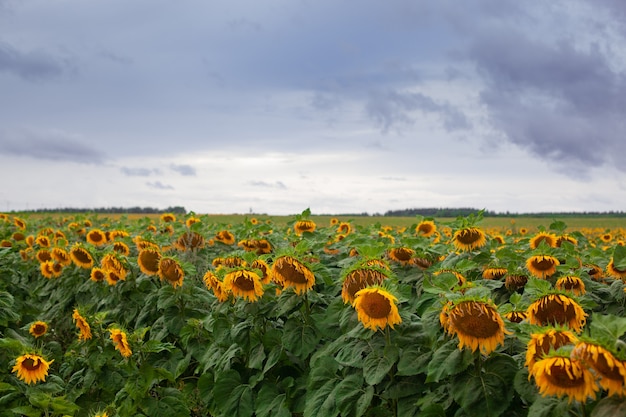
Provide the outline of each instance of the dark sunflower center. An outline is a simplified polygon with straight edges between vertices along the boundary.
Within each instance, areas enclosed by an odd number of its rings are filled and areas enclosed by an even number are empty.
[[[473,229],[464,229],[456,236],[456,240],[461,243],[467,245],[475,243],[481,239],[481,235],[480,231]]]
[[[452,311],[450,315],[450,319],[456,329],[462,333],[468,335],[478,338],[489,338],[497,334],[500,330],[500,324],[494,318],[493,313],[484,306],[473,302],[458,304]]]
[[[403,248],[398,248],[394,250],[393,251],[393,256],[397,259],[401,261],[408,261],[410,260],[412,256],[412,252],[410,250]]]
[[[282,260],[277,267],[277,272],[283,277],[284,281],[291,282],[298,284],[305,284],[308,282],[305,274],[295,267],[294,263],[297,261],[293,260]]]
[[[246,292],[254,291],[254,280],[242,274],[239,274],[235,279],[235,285],[243,291]]]
[[[419,231],[424,234],[427,234],[433,231],[433,226],[429,224],[423,224],[418,227],[418,231]]]
[[[543,271],[547,271],[554,267],[554,263],[551,259],[547,258],[541,258],[540,260],[536,259],[533,259],[532,264],[532,265],[536,270]]]
[[[181,277],[180,272],[177,266],[174,262],[169,261],[164,263],[166,264],[164,266],[162,262],[161,268],[162,272],[162,273],[165,279],[169,281],[175,282],[179,280],[180,280]]]
[[[140,256],[140,263],[146,270],[151,271],[158,271],[158,267],[160,256],[158,252],[154,251],[143,251]]]
[[[33,331],[36,335],[41,335],[45,333],[46,331],[46,330],[45,326],[38,324],[34,326]]]
[[[344,287],[352,299],[358,291],[372,285],[381,284],[386,277],[378,271],[367,269],[357,269],[346,276],[344,283]]]
[[[539,360],[552,349],[556,350],[557,349],[570,343],[571,341],[569,337],[563,333],[557,332],[552,337],[546,336],[542,338],[541,342],[536,344],[536,349],[535,360]]]
[[[550,366],[550,373],[546,372],[545,374],[550,383],[556,386],[564,388],[572,388],[579,387],[584,385],[585,381],[583,376],[577,377],[574,374],[573,369],[563,366],[554,364]]]
[[[31,358],[26,358],[22,363],[22,365],[25,369],[29,371],[33,371],[37,370],[41,366],[41,362],[39,360],[35,360]]]
[[[590,362],[593,367],[597,372],[601,374],[603,378],[605,377],[612,380],[623,381],[624,378],[621,374],[617,366],[611,367],[608,363],[605,353],[601,352],[598,356],[598,361],[593,361],[589,354],[587,357],[587,361]]]
[[[376,319],[387,318],[391,311],[391,304],[389,300],[383,295],[378,293],[368,293],[363,296],[364,297],[361,306],[362,308],[369,317]]]
[[[554,323],[563,325],[576,317],[576,312],[574,306],[570,304],[565,305],[562,300],[555,298],[550,298],[549,296],[542,299],[537,310],[536,317],[541,324]]]

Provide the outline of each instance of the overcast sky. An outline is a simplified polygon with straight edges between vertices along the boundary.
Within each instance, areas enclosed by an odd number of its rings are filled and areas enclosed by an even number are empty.
[[[513,212],[626,210],[626,2],[621,0],[508,1],[504,0],[432,1],[406,0],[179,0],[0,0],[0,211],[61,207],[182,206],[197,213],[242,213],[295,214],[310,206],[313,213],[376,213],[412,207],[470,207]]]

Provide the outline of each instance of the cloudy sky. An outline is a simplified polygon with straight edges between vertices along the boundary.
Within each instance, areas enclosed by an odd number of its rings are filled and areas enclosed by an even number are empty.
[[[0,0],[0,211],[61,207],[182,206],[197,213],[244,213],[295,214],[310,206],[313,213],[376,213],[412,207],[471,207],[503,212],[626,210],[626,2],[619,0],[573,0],[541,1],[473,0],[469,1],[371,0]]]

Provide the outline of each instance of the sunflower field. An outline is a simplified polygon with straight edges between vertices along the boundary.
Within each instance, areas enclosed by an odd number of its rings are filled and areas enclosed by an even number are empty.
[[[468,416],[597,417],[626,415],[626,246],[626,228],[569,230],[563,221],[552,221],[532,232],[515,226],[500,229],[482,228],[482,213],[445,222],[418,216],[411,227],[395,228],[380,224],[358,225],[332,218],[328,224],[315,224],[307,209],[283,225],[251,216],[236,224],[214,223],[209,216],[194,213],[135,219],[81,215],[32,218],[0,213],[0,416],[130,416],[327,417],[396,416],[459,417]]]

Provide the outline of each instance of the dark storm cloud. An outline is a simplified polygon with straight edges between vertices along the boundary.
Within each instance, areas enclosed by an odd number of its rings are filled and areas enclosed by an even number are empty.
[[[107,159],[105,154],[97,149],[85,144],[84,141],[78,139],[61,132],[34,132],[30,131],[14,132],[4,132],[0,131],[0,151],[5,154],[16,156],[63,162],[68,162],[101,164]]]
[[[150,176],[154,174],[160,174],[160,171],[157,169],[152,169],[136,167],[137,168],[125,167],[121,167],[120,170],[124,175],[129,176],[137,176],[146,177]]]
[[[146,182],[146,185],[152,188],[163,190],[174,190],[174,187],[168,184],[163,184],[163,183],[159,181],[154,181],[156,182]]]
[[[174,164],[170,164],[170,169],[184,176],[196,176],[196,170],[193,166],[185,164],[178,165]]]
[[[58,77],[65,72],[66,66],[64,62],[50,55],[44,51],[33,51],[23,52],[4,42],[0,41],[0,71],[11,73],[29,81],[41,80]]]

